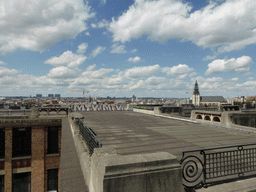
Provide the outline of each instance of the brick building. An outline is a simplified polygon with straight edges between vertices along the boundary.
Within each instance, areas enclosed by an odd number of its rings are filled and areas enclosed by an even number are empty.
[[[33,117],[29,118],[0,119],[0,192],[11,192],[21,191],[30,192],[59,191],[60,187],[59,177],[60,171],[61,139],[61,118],[56,117],[42,118]]]

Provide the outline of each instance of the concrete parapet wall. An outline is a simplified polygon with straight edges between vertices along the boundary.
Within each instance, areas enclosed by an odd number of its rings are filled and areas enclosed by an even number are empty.
[[[255,127],[252,126],[252,122],[251,118],[254,118],[254,122],[255,124],[256,115],[256,111],[229,111],[217,112],[219,113],[215,112],[212,113],[208,111],[203,111],[193,110],[191,113],[191,120],[195,120],[202,123],[207,123],[218,126],[221,126],[225,128],[230,128],[238,130],[247,132],[256,133],[256,131]],[[221,115],[221,122],[202,120],[204,119],[196,119],[196,117],[197,113],[204,114]],[[246,116],[250,122],[248,122],[249,126],[241,124],[241,119],[245,116]],[[239,122],[234,123],[234,120],[236,119],[231,119],[235,117],[235,116],[240,117],[236,120]]]
[[[114,148],[108,147],[96,148],[91,158],[90,157],[86,146],[79,133],[78,126],[70,119],[70,123],[78,157],[79,159],[85,182],[88,187],[90,192],[111,192],[116,191],[129,192],[134,191],[145,192],[152,191],[163,192],[167,191],[172,192],[182,192],[183,190],[181,165],[179,163],[176,157],[166,152],[136,155],[128,155],[124,156],[118,155]]]
[[[153,110],[139,109],[133,108],[133,111],[140,112],[142,111],[149,114],[154,114],[154,111]]]
[[[103,192],[120,191],[125,192],[136,191],[145,192],[150,191],[154,191],[163,192],[161,191],[178,192],[176,191],[182,192],[183,188],[181,172],[181,167],[176,157],[166,152],[136,155],[123,156],[115,154],[115,150],[110,148],[106,148],[102,148],[96,149],[92,157],[91,171],[92,175],[93,190],[89,191],[99,192]]]
[[[81,135],[79,133],[79,129],[78,125],[74,123],[74,122],[70,117],[69,119],[71,130],[73,136],[74,142],[76,149],[77,154],[80,162],[82,173],[83,171],[84,180],[87,186],[89,186],[89,184],[91,173],[91,159],[89,155],[87,147],[85,143],[82,139]]]

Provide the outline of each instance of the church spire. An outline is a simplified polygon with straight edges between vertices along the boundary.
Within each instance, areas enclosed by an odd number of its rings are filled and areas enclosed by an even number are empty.
[[[200,95],[197,81],[196,79],[194,90],[193,95]]]

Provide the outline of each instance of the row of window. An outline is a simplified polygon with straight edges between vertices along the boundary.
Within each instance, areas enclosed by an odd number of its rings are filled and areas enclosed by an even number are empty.
[[[13,174],[12,183],[12,191],[15,192],[31,192],[31,173],[19,173],[17,174]],[[47,171],[47,191],[51,191],[51,192],[55,191],[57,192],[58,190],[58,169],[50,169],[48,170]],[[4,176],[2,175],[0,175],[0,192],[4,192]]]
[[[31,128],[14,128],[13,131],[13,157],[31,156]],[[58,153],[58,127],[48,127],[48,154],[51,154]],[[0,128],[0,158],[4,158],[5,156],[5,132],[4,128]]]

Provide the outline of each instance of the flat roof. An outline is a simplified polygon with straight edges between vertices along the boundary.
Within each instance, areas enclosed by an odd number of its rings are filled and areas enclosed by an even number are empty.
[[[123,155],[150,153],[163,151],[168,152],[176,156],[180,159],[182,155],[182,151],[214,147],[218,147],[230,145],[235,145],[253,143],[256,141],[256,134],[250,134],[239,131],[226,129],[212,125],[208,125],[177,120],[129,111],[97,111],[93,112],[87,111],[85,112],[80,112],[84,117],[85,124],[93,130],[104,146],[110,146],[115,148],[118,154]]]

